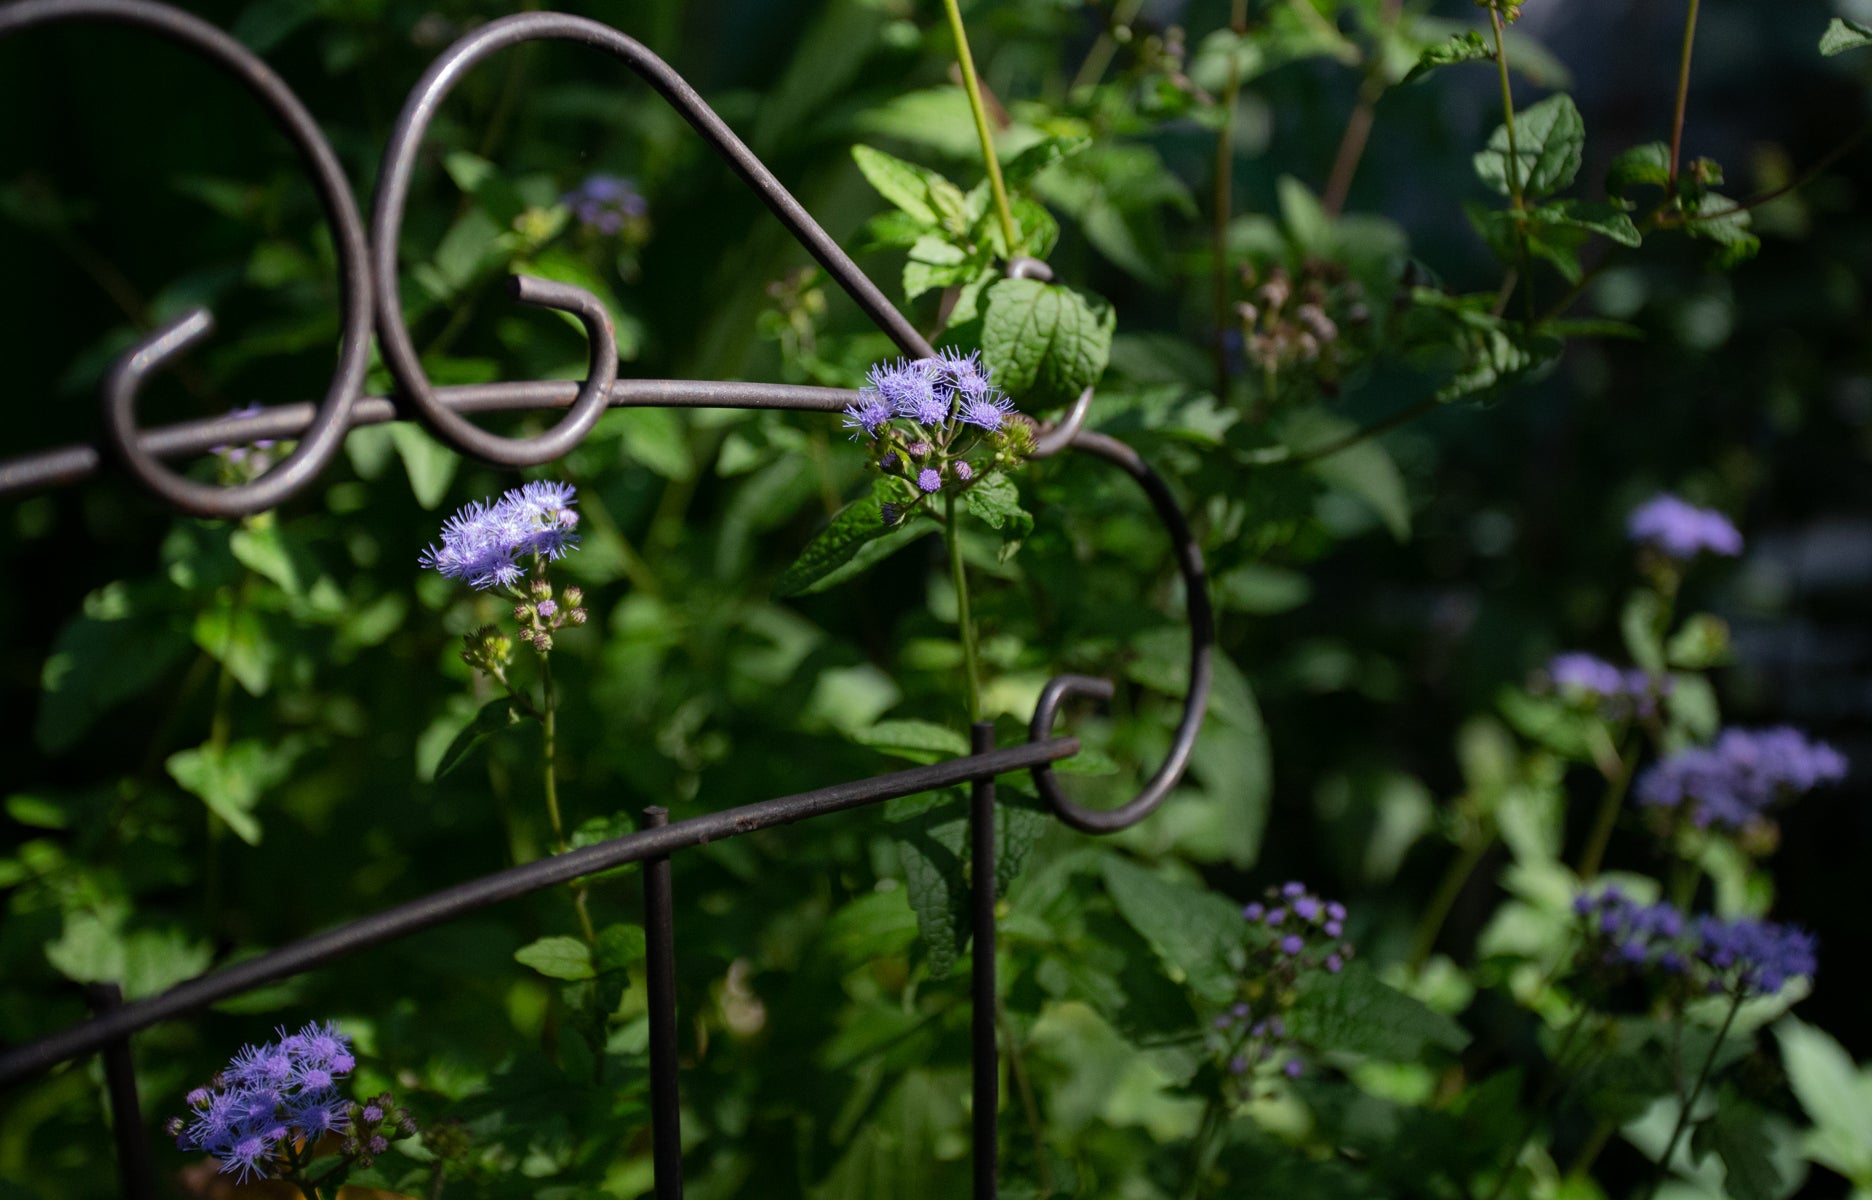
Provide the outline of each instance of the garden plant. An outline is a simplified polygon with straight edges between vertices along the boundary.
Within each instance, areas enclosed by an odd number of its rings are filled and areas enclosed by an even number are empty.
[[[327,165],[216,65],[139,27],[18,0],[0,10],[0,242],[21,305],[0,324],[18,414],[0,454],[10,771],[0,795],[0,1198],[114,1196],[132,1143],[162,1195],[364,1197],[1228,1197],[1618,1200],[1872,1196],[1872,1045],[1863,1019],[1865,788],[1872,747],[1872,369],[1864,339],[1872,252],[1872,7],[1714,0],[665,0],[577,5],[550,40],[501,40],[525,20],[487,0],[182,0],[179,7],[288,80],[331,150]],[[130,1047],[7,1072],[37,1040],[429,896],[737,807],[999,749],[1031,760],[807,821],[749,826],[460,908],[136,1028]],[[161,471],[135,431],[225,417]],[[690,85],[749,156],[712,154]]]

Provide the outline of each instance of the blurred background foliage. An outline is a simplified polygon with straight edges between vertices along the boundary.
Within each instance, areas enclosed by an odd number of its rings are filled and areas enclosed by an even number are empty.
[[[1384,970],[1406,961],[1479,793],[1514,776],[1554,802],[1552,841],[1577,847],[1592,813],[1594,771],[1510,732],[1502,699],[1562,648],[1620,655],[1619,612],[1635,581],[1623,514],[1661,488],[1725,510],[1750,539],[1745,557],[1694,572],[1686,599],[1728,622],[1734,658],[1713,675],[1732,722],[1796,725],[1872,762],[1872,368],[1866,353],[1872,163],[1860,150],[1753,214],[1761,253],[1723,271],[1705,242],[1661,237],[1589,274],[1574,314],[1625,322],[1637,336],[1569,338],[1564,355],[1485,395],[1425,406],[1455,368],[1407,287],[1492,293],[1503,270],[1462,209],[1490,199],[1470,163],[1501,117],[1486,63],[1387,88],[1417,56],[1372,1],[1254,4],[1248,49],[1230,51],[1228,2],[1120,2],[1131,39],[1104,36],[1112,11],[1076,0],[982,0],[963,9],[1009,138],[1089,137],[1090,146],[1031,185],[1060,222],[1056,277],[1112,302],[1118,327],[1095,419],[1174,477],[1210,555],[1225,662],[1190,781],[1154,819],[1101,846],[1044,823],[1006,900],[1005,1024],[1040,1095],[1041,1131],[1008,1084],[1005,1194],[1177,1196],[1215,1075],[1190,1033],[1213,1000],[1140,925],[1114,860],[1243,902],[1290,877],[1348,901],[1361,958]],[[114,478],[1,505],[0,672],[14,729],[0,845],[0,1039],[22,1041],[82,1016],[77,980],[120,979],[130,995],[544,851],[533,734],[519,732],[440,780],[435,764],[481,700],[455,639],[502,607],[414,570],[446,511],[514,482],[405,426],[358,431],[318,488],[244,526],[177,520]],[[651,803],[683,815],[871,774],[916,756],[895,720],[962,727],[954,594],[926,537],[842,588],[777,601],[772,584],[830,513],[862,489],[866,464],[827,417],[745,413],[614,412],[553,474],[579,484],[585,547],[566,564],[594,619],[560,641],[562,795],[585,840],[634,827]],[[9,455],[94,437],[97,382],[135,334],[200,303],[220,317],[216,336],[149,392],[144,424],[322,395],[338,326],[331,246],[286,144],[233,85],[164,43],[115,27],[37,31],[0,47],[0,260],[8,264]],[[457,89],[430,133],[402,239],[404,301],[433,380],[578,378],[584,344],[569,322],[507,304],[498,286],[516,268],[582,283],[614,306],[627,375],[852,383],[891,349],[669,109],[612,61],[564,44],[503,52]],[[905,843],[873,812],[708,847],[676,865],[686,1127],[692,1195],[952,1196],[965,1186],[967,994],[907,902]],[[549,895],[465,920],[140,1036],[141,1080],[153,1124],[241,1040],[327,1014],[357,1033],[366,1070],[426,1117],[466,1120],[479,1140],[449,1195],[638,1195],[649,1181],[638,977],[594,1042],[566,1027],[560,986],[513,963],[516,948],[567,929],[565,905]],[[981,169],[939,5],[918,0],[642,0],[568,6],[639,38],[684,74],[844,246],[888,241],[850,147],[866,142],[973,186]],[[1214,1178],[1279,1195],[1476,1195],[1522,1134],[1492,1112],[1540,1057],[1538,1011],[1477,948],[1519,852],[1488,842],[1449,902],[1437,959],[1485,990],[1411,988],[1463,1024],[1388,1050],[1351,1045],[1224,1140]],[[1180,608],[1165,544],[1131,485],[1069,454],[1022,480],[1036,529],[1016,557],[969,545],[999,735],[1014,740],[1047,676],[1078,669],[1129,681],[1111,715],[1082,717],[1092,773],[1067,780],[1088,802],[1121,800],[1161,755],[1176,714]],[[1861,125],[1869,60],[1815,54],[1828,8],[1711,0],[1698,37],[1685,153],[1720,160],[1737,197],[1780,188]],[[264,54],[320,118],[365,207],[404,91],[448,41],[505,6],[445,0],[204,0],[184,5]],[[1513,29],[1520,105],[1566,87],[1586,124],[1580,195],[1592,197],[1618,151],[1668,136],[1681,12],[1628,0],[1530,0]],[[1329,269],[1346,334],[1341,361],[1268,390],[1217,335],[1211,297],[1214,107],[1234,60],[1231,263]],[[1819,931],[1823,973],[1801,1014],[1865,1058],[1856,865],[1870,822],[1863,771],[1784,815],[1774,911]],[[98,1072],[82,1064],[0,1097],[0,1196],[110,1195]],[[620,235],[583,228],[559,200],[595,173],[633,179],[648,214]],[[1409,6],[1421,45],[1487,22],[1470,3]],[[1363,88],[1376,95],[1369,148],[1335,194],[1335,159]],[[1307,466],[1255,453],[1318,446],[1403,412],[1382,437]],[[601,923],[637,919],[634,875],[593,889]],[[1634,826],[1613,841],[1610,866],[1652,873],[1659,855]],[[1614,1195],[1643,1177],[1641,1152],[1617,1142],[1602,1161]],[[895,298],[905,256],[888,246],[859,259]],[[1555,1123],[1555,1158],[1593,1136],[1585,1117]],[[906,304],[922,328],[939,325],[940,288]],[[1776,1145],[1793,1147],[1802,1108],[1782,1099]],[[429,1168],[401,1157],[381,1181],[406,1188]],[[1838,1166],[1806,1186],[1844,1195]]]

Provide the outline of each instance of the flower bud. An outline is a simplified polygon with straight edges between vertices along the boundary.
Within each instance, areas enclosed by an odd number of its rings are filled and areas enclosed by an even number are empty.
[[[567,616],[567,620],[573,625],[577,626],[584,625],[588,619],[588,611],[582,607],[571,609]]]
[[[582,604],[583,595],[582,589],[575,585],[564,588],[562,594],[566,604],[576,607]]]
[[[543,576],[531,580],[529,586],[529,593],[534,600],[544,600],[550,598],[552,594],[550,581]]]

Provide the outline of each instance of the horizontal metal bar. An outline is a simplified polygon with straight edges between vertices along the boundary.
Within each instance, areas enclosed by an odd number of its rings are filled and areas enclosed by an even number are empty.
[[[1032,742],[742,806],[635,833],[487,875],[377,913],[180,984],[156,996],[129,1003],[32,1042],[0,1051],[0,1087],[7,1086],[164,1020],[202,1009],[217,1001],[490,906],[601,871],[804,819],[1050,763],[1078,753],[1079,740],[1065,737]]]
[[[728,381],[632,379],[617,381],[611,388],[608,406],[731,409],[770,409],[833,413],[855,402],[857,393],[837,388]],[[318,406],[294,402],[246,416],[229,415],[157,427],[138,435],[142,448],[162,458],[181,458],[262,439],[292,439],[310,427]],[[0,461],[0,496],[28,493],[79,481],[97,475],[108,458],[109,448],[101,441],[94,445],[72,445]],[[569,408],[579,391],[578,381],[534,381],[437,388],[443,403],[459,413],[549,410]],[[351,428],[409,418],[390,397],[361,397],[350,410]]]

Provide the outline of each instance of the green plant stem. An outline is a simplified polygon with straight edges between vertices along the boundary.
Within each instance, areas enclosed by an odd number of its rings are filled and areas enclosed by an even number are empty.
[[[1234,122],[1240,86],[1239,60],[1232,52],[1228,61],[1228,76],[1220,102],[1223,117],[1217,130],[1213,193],[1213,296],[1215,311],[1215,364],[1216,394],[1219,400],[1227,396],[1229,371],[1228,352],[1222,334],[1230,322],[1229,289],[1229,262],[1227,236],[1233,205],[1232,197]],[[1233,0],[1230,27],[1238,37],[1245,33],[1247,0]]]
[[[1616,776],[1609,780],[1577,867],[1582,882],[1592,882],[1600,869],[1626,795],[1633,777],[1636,760],[1636,737],[1628,734],[1625,745],[1618,750],[1619,766]]]
[[[1212,1146],[1221,1116],[1221,1105],[1217,1096],[1212,1095],[1206,1103],[1196,1136],[1192,1143],[1192,1156],[1185,1185],[1180,1194],[1181,1200],[1197,1200],[1200,1194],[1201,1182],[1213,1156]]]
[[[1567,1073],[1563,1070],[1574,1043],[1591,1011],[1588,1007],[1582,1005],[1563,1033],[1561,1043],[1556,1049],[1552,1062],[1553,1072],[1544,1083],[1534,1102],[1525,1113],[1520,1134],[1508,1159],[1485,1200],[1499,1200],[1516,1170],[1519,1158],[1535,1128],[1537,1114],[1550,1110],[1558,1098]]]
[[[1142,8],[1143,0],[1119,0],[1105,29],[1101,33],[1069,86],[1069,94],[1088,88],[1099,82],[1116,54],[1118,42],[1112,31],[1127,26]]]
[[[442,1159],[438,1158],[433,1164],[427,1194],[427,1200],[440,1200],[444,1185],[444,1164]]]
[[[1367,146],[1375,115],[1375,105],[1388,87],[1382,54],[1371,55],[1354,109],[1348,119],[1321,202],[1327,214],[1335,219],[1343,211],[1356,170]],[[1402,0],[1383,0],[1380,16],[1387,30],[1394,30],[1401,16]]]
[[[1043,1123],[1031,1080],[1026,1070],[1023,1051],[1016,1037],[1010,1016],[1003,1000],[996,996],[996,1015],[1003,1043],[1007,1049],[1009,1065],[1034,1147],[1038,1191],[1042,1200],[1047,1200],[1054,1194],[1054,1184],[1048,1156]]]
[[[1014,255],[1017,242],[1017,232],[986,115],[979,81],[959,9],[958,0],[943,0],[956,45],[958,61],[971,110],[999,220],[1009,256]]]
[[[1578,1178],[1584,1176],[1607,1144],[1616,1127],[1612,1121],[1601,1118],[1595,1124],[1588,1137],[1565,1171],[1565,1178]]]
[[[961,551],[954,491],[945,494],[944,536],[947,548],[953,584],[956,592],[959,636],[963,652],[967,692],[967,703],[970,725],[981,719],[981,691],[977,644],[971,613],[965,569]]]
[[[1422,969],[1434,948],[1437,939],[1460,893],[1495,840],[1495,832],[1491,830],[1484,836],[1480,836],[1464,848],[1457,858],[1452,860],[1418,926],[1409,962],[1410,970],[1414,973]]]
[[[1722,1044],[1733,1024],[1743,1000],[1744,992],[1738,987],[1715,1039],[1704,1059],[1692,1088],[1683,1103],[1669,1139],[1658,1162],[1658,1170],[1645,1196],[1645,1200],[1653,1200],[1670,1171],[1670,1162],[1688,1124],[1695,1105],[1706,1083]]]
[[[1491,2],[1489,10],[1504,113],[1504,123],[1508,144],[1506,174],[1513,209],[1518,213],[1526,209],[1518,167],[1517,134],[1509,68],[1505,58],[1504,31],[1498,6]]]
[[[569,849],[564,833],[556,783],[556,692],[551,671],[550,654],[542,654],[540,658],[542,685],[542,702],[540,717],[543,733],[542,771],[545,799],[556,852],[563,854]],[[587,909],[586,890],[583,885],[574,885],[573,900],[584,940],[589,944],[595,943],[595,931]]]
[[[1700,4],[1700,0],[1689,0],[1682,43],[1680,63],[1673,116],[1669,155],[1667,196],[1674,197],[1679,173],[1682,139],[1685,122],[1690,69]]]

